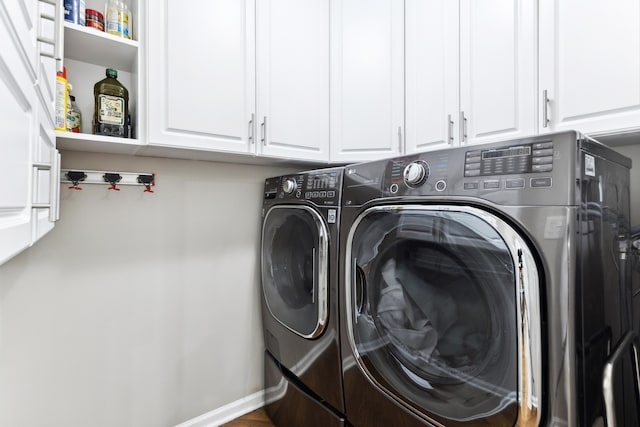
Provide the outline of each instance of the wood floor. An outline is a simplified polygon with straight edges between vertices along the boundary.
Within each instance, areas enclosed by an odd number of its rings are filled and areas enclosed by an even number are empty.
[[[276,427],[271,422],[263,409],[258,409],[232,421],[228,423],[222,425],[221,427]]]

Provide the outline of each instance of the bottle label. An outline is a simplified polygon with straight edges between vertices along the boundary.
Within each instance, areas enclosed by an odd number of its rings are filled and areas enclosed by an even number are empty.
[[[116,35],[121,35],[122,33],[121,29],[121,25],[119,21],[119,10],[115,7],[111,6],[107,8],[105,19],[106,23],[105,28],[106,26],[106,32]]]
[[[76,133],[80,133],[80,122],[81,118],[79,113],[75,111],[69,111],[67,114],[66,119],[66,123],[67,131]]]
[[[55,90],[56,88],[55,109],[55,119],[54,126],[55,130],[59,130],[64,131],[66,128],[66,124],[65,122],[68,105],[67,104],[68,97],[67,86],[66,80],[62,76],[57,76]]]
[[[111,124],[123,126],[125,123],[125,118],[124,109],[125,105],[124,98],[100,94],[98,101],[99,108],[98,121],[100,123],[107,124]]]

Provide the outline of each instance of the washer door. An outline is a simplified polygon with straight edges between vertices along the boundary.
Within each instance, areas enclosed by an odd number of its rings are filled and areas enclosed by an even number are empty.
[[[320,335],[324,329],[327,319],[327,303],[328,231],[322,217],[314,210],[305,206],[283,205],[271,208],[264,217],[262,240],[262,281],[264,298],[271,315],[287,328],[305,338],[314,338]]]
[[[537,405],[537,396],[532,398],[540,385],[539,359],[532,361],[531,336],[524,336],[520,329],[534,329],[520,321],[531,314],[520,312],[537,306],[538,301],[520,301],[523,259],[532,267],[535,263],[525,243],[511,227],[497,217],[475,208],[448,206],[391,206],[370,208],[357,219],[349,234],[347,249],[347,316],[349,339],[358,364],[366,376],[391,397],[423,418],[447,425],[473,424],[480,421],[493,425],[514,425],[519,417],[540,416],[535,407],[533,415],[522,407]],[[519,405],[518,393],[524,393],[525,405]],[[529,354],[520,359],[519,347]],[[531,331],[539,344],[539,331]],[[519,360],[525,360],[524,365],[519,368]]]

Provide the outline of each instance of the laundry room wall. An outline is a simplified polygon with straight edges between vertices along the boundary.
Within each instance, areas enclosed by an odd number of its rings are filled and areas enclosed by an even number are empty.
[[[120,192],[108,191],[106,185],[84,185],[81,192],[62,188],[60,222],[44,239],[0,268],[0,426],[51,427],[89,426],[100,427],[149,427],[172,426],[254,394],[262,388],[262,341],[259,296],[259,247],[262,186],[264,178],[294,170],[288,168],[66,152],[63,156],[63,168],[127,172],[154,172],[158,175],[154,194],[144,193],[140,187],[123,187]]]

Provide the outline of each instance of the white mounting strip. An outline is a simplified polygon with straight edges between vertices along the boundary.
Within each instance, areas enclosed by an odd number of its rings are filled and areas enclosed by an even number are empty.
[[[155,186],[155,177],[154,173],[146,172],[122,172],[100,171],[92,171],[80,169],[61,169],[60,176],[60,182],[69,183],[73,182],[67,177],[67,172],[71,171],[76,172],[81,172],[85,174],[86,178],[78,182],[79,187],[85,184],[96,184],[109,185],[111,184],[104,179],[104,174],[117,174],[121,176],[121,180],[116,183],[117,186],[128,185],[145,186],[146,184],[138,182],[138,176],[154,176],[151,186]]]

